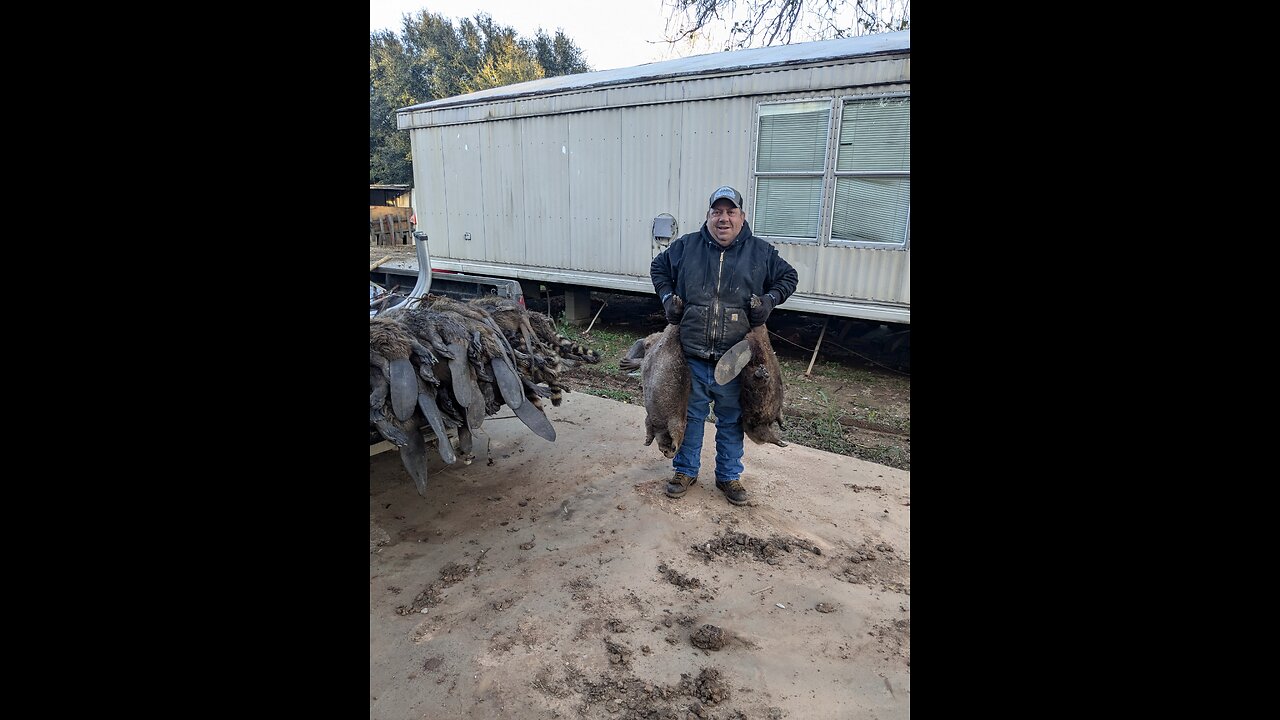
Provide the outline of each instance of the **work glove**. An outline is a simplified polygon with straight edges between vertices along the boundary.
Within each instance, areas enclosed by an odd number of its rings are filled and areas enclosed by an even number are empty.
[[[673,293],[667,296],[663,303],[664,310],[667,321],[671,324],[679,324],[684,310],[684,304],[682,299]]]
[[[775,295],[771,291],[762,296],[758,296],[752,295],[748,312],[750,327],[756,327],[765,323],[778,301]]]

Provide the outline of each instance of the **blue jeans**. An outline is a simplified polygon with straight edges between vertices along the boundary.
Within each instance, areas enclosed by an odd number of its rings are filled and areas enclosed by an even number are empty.
[[[706,420],[711,400],[715,402],[716,434],[716,459],[715,476],[717,482],[728,482],[739,479],[743,469],[741,459],[744,452],[744,430],[741,422],[740,383],[737,378],[725,386],[717,384],[714,377],[715,364],[693,357],[686,356],[691,375],[691,391],[687,412],[687,425],[682,443],[673,461],[674,470],[694,478],[698,476]]]

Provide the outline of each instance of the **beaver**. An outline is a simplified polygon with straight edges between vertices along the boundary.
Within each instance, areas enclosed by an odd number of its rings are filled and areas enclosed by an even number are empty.
[[[745,338],[750,348],[751,358],[739,374],[742,421],[745,434],[758,444],[772,443],[785,448],[787,444],[781,439],[782,429],[783,384],[781,369],[768,336],[767,326],[761,325],[750,329]]]
[[[681,346],[679,325],[669,324],[664,331],[650,335],[645,341],[641,366],[641,378],[646,410],[646,436],[644,444],[648,446],[657,438],[659,448],[665,457],[673,458],[682,443],[687,423],[687,410],[691,389],[691,374]]]
[[[643,359],[647,349],[653,346],[663,334],[661,331],[635,341],[630,347],[627,352],[619,361],[619,369],[627,371],[633,371],[641,369]]]

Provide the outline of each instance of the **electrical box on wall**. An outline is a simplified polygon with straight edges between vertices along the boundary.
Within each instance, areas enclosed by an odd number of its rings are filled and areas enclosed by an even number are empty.
[[[664,213],[657,216],[654,220],[651,227],[653,249],[658,250],[667,247],[678,232],[678,224],[673,216],[668,213]]]

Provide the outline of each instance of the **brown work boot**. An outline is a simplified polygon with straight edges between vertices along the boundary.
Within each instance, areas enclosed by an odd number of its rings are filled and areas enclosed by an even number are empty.
[[[676,471],[672,479],[667,482],[665,490],[667,496],[674,498],[678,498],[684,495],[688,488],[696,482],[696,477],[692,477]]]
[[[745,488],[739,479],[728,482],[722,482],[717,480],[715,484],[717,489],[721,490],[725,495],[729,502],[736,505],[744,505],[748,503],[748,497]]]

